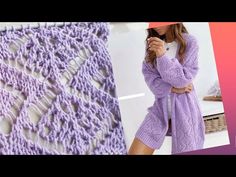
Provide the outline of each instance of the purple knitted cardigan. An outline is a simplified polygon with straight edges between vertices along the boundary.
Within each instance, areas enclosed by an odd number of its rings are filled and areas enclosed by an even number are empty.
[[[0,154],[126,154],[126,148],[120,116],[118,101],[115,90],[115,86],[110,58],[106,45],[107,39],[109,32],[107,23],[78,23],[74,24],[65,24],[61,26],[41,26],[34,28],[10,29],[0,32],[0,146]]]
[[[140,139],[146,145],[154,149],[160,149],[168,130],[168,126],[167,95],[170,94],[171,98],[171,121],[172,125],[171,129],[172,139],[172,154],[195,150],[203,148],[205,131],[204,123],[195,90],[189,93],[179,94],[171,93],[171,87],[181,88],[192,82],[198,71],[198,52],[199,48],[196,40],[192,35],[184,34],[184,38],[187,44],[185,56],[183,64],[180,64],[176,54],[175,58],[170,59],[165,55],[156,59],[156,68],[153,68],[150,63],[145,62],[144,60],[142,69],[146,83],[155,96],[155,101],[153,106],[148,109],[149,111],[145,119],[136,134],[136,138]]]

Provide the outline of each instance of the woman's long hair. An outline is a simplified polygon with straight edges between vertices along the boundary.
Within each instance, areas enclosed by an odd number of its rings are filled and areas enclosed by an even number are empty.
[[[169,29],[167,29],[171,31],[168,31],[174,40],[180,45],[178,53],[179,58],[179,62],[182,63],[183,63],[185,51],[186,49],[186,42],[183,37],[183,33],[188,33],[187,29],[185,27],[182,23],[178,23],[176,24],[170,25]],[[156,56],[155,52],[151,51],[148,51],[148,46],[147,44],[146,51],[147,54],[145,58],[146,61],[151,63],[154,67],[155,63]],[[146,40],[147,43],[147,39],[151,37],[157,37],[163,40],[165,40],[165,35],[160,36],[153,28],[147,30],[148,34]]]

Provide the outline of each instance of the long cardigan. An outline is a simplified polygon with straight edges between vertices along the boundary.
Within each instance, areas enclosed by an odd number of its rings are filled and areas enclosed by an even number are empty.
[[[171,101],[171,124],[172,146],[172,154],[202,149],[203,147],[205,136],[205,126],[194,87],[190,93],[177,94],[170,91],[172,87],[180,88],[192,83],[199,69],[198,64],[198,55],[199,47],[196,39],[191,35],[184,33],[183,36],[187,44],[183,65],[179,62],[177,53],[175,58],[168,58],[166,55],[156,58],[156,63],[155,67],[145,61],[143,63],[142,71],[147,85],[155,96],[155,101],[152,107],[148,108],[148,113],[137,132],[136,137],[148,146],[154,149],[159,149],[161,146],[167,133],[168,128],[168,117],[167,102],[168,96],[170,93]]]

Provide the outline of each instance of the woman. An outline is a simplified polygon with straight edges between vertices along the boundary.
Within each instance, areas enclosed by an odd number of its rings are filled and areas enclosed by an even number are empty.
[[[155,101],[152,107],[150,107],[147,115],[137,132],[134,140],[129,151],[129,154],[153,154],[154,150],[160,148],[167,134],[171,129],[172,141],[172,154],[195,150],[203,148],[205,128],[203,118],[200,111],[197,97],[192,83],[198,71],[198,45],[196,39],[188,33],[182,22],[176,24],[149,29],[147,39],[146,57],[143,63],[142,71],[147,85],[155,96]]]

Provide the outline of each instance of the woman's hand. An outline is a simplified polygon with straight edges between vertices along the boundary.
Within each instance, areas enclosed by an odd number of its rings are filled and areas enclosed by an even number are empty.
[[[156,37],[152,37],[148,38],[148,50],[151,51],[155,52],[157,58],[158,56],[158,58],[164,55],[166,51],[165,47],[164,46],[165,42],[162,40]]]
[[[178,88],[172,87],[171,92],[174,93],[181,94],[186,93],[190,93],[191,92],[193,88],[193,84],[191,84],[193,83],[189,84],[186,86],[182,88]]]

